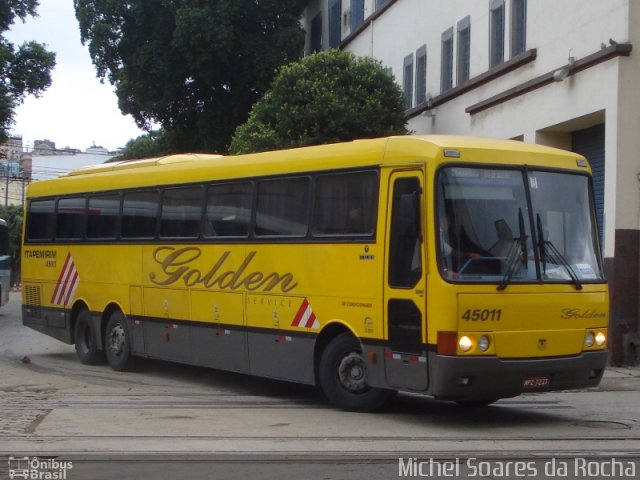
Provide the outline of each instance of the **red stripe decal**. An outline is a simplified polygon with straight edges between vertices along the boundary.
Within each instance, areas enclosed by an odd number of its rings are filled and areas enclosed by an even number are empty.
[[[59,291],[62,285],[63,279],[65,275],[68,264],[70,260],[71,256],[70,252],[69,252],[66,258],[62,269],[58,279],[57,282],[51,301],[51,303],[59,303],[55,301]]]
[[[305,298],[302,303],[302,304],[299,309],[295,316],[293,321],[292,326],[299,327],[302,319],[309,305],[309,304],[306,298]]]

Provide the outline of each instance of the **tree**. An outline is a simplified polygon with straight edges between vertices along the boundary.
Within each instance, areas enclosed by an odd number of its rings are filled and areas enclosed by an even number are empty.
[[[194,0],[178,2],[174,0],[74,0],[82,41],[87,44],[99,77],[115,85],[121,112],[132,115],[139,127],[148,131],[159,126],[166,132],[170,151],[225,151],[236,126],[246,121],[252,105],[267,90],[277,67],[299,57],[303,50],[304,34],[299,18],[307,2],[303,0]]]
[[[407,133],[402,91],[380,63],[370,58],[356,58],[352,53],[330,50],[309,56],[280,70],[267,94],[254,106],[248,122],[238,128],[233,138],[230,151],[234,153],[245,153],[275,149],[296,147]]]
[[[10,205],[6,207],[0,207],[0,218],[6,220],[9,233],[9,254],[11,257],[11,284],[20,283],[20,269],[22,229],[23,219],[23,206]]]
[[[9,130],[13,124],[13,120],[15,108],[23,102],[25,96],[30,95],[38,96],[52,84],[51,73],[55,65],[55,54],[46,50],[45,46],[34,41],[26,42],[16,49],[14,45],[6,40],[3,33],[7,31],[17,18],[23,21],[29,16],[36,16],[36,9],[38,5],[38,0],[5,0],[0,3],[0,143],[4,143],[7,139]]]
[[[167,136],[166,132],[160,130],[158,131],[152,131],[129,141],[124,148],[123,153],[109,160],[112,162],[116,161],[138,159],[156,157],[171,153],[178,153],[172,151],[170,144],[171,140]]]

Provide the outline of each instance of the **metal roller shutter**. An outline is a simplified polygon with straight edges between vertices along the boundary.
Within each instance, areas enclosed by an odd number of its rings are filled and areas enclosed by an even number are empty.
[[[601,124],[582,130],[576,131],[572,133],[572,150],[586,157],[589,161],[592,169],[593,175],[594,192],[599,233],[601,245],[603,244],[604,216],[604,192],[605,170],[605,125]]]

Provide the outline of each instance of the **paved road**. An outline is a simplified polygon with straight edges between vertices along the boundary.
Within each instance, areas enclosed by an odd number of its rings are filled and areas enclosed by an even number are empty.
[[[387,411],[377,414],[355,414],[335,410],[314,388],[156,361],[141,361],[134,372],[118,373],[105,366],[83,366],[77,361],[73,348],[20,325],[20,299],[16,294],[0,312],[0,480],[39,456],[33,467],[40,471],[59,472],[71,462],[66,479],[150,478],[254,478],[367,479],[408,477],[451,478],[481,477],[502,478],[606,478],[610,470],[619,478],[640,477],[640,369],[609,369],[600,387],[589,391],[533,394],[498,402],[495,406],[475,410],[412,395],[398,395]]]

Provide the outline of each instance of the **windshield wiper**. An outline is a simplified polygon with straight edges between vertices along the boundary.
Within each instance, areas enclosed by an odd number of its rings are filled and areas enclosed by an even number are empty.
[[[583,288],[579,278],[564,256],[555,246],[552,242],[544,239],[541,218],[539,212],[536,216],[536,223],[538,238],[538,245],[542,267],[542,271],[543,275],[546,275],[546,267],[547,259],[556,264],[562,265],[567,271],[577,290],[581,290]]]
[[[519,231],[520,239],[520,243],[522,254],[523,267],[525,271],[528,269],[528,256],[527,241],[526,243],[527,236],[522,234],[525,229],[524,222],[524,218],[522,213],[522,209],[518,208],[519,227]]]
[[[561,265],[565,268],[573,282],[577,290],[582,290],[582,285],[577,275],[571,266],[563,255],[555,246],[551,241],[543,241],[543,246],[545,247],[545,257],[549,258],[553,263]],[[548,249],[548,254],[546,251]]]
[[[536,222],[538,241],[538,246],[540,255],[540,259],[542,264],[542,271],[543,275],[546,275],[546,260],[547,256],[546,253],[544,236],[540,214],[538,213],[536,216]]]
[[[512,277],[515,272],[519,252],[521,255],[521,262],[526,270],[527,266],[526,264],[528,256],[526,241],[527,237],[524,233],[524,220],[521,209],[518,210],[519,224],[519,237],[515,239],[508,253],[506,262],[507,264],[507,269],[502,279],[497,288],[498,291],[505,290],[509,284]]]

